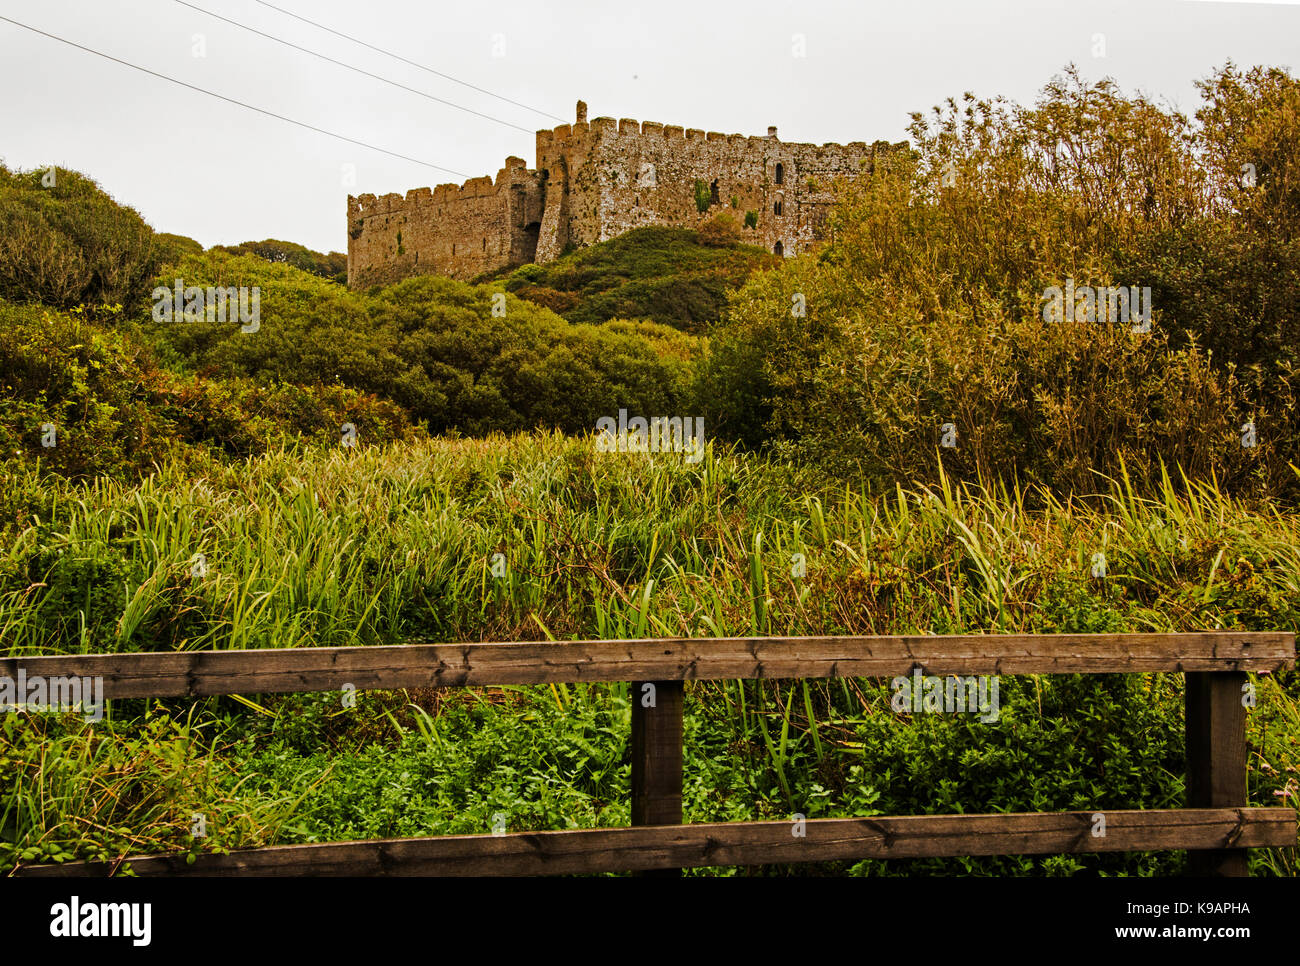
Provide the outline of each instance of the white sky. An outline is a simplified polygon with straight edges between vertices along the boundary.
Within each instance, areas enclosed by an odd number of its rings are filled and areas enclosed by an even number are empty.
[[[278,6],[482,88],[571,122],[576,99],[586,99],[592,116],[628,117],[753,136],[775,123],[783,141],[904,140],[908,114],[965,92],[1031,102],[1042,85],[1072,60],[1090,81],[1111,75],[1129,92],[1140,90],[1192,111],[1197,99],[1193,82],[1230,58],[1243,67],[1262,63],[1300,70],[1300,4],[1168,0],[1086,3],[1069,0],[891,0],[887,2],[738,0],[629,2],[625,0],[454,2],[270,0]],[[161,231],[190,235],[206,245],[275,237],[323,250],[346,251],[346,194],[397,192],[465,179],[317,134],[183,88],[0,21],[0,159],[13,168],[57,165],[85,172]],[[0,0],[0,15],[257,107],[471,176],[495,175],[508,154],[534,161],[533,136],[358,75],[166,0]],[[457,104],[533,130],[561,123],[398,62],[249,0],[190,0],[194,5]],[[356,186],[343,184],[343,164],[356,165]],[[207,56],[194,57],[195,34],[202,34]],[[1093,56],[1096,34],[1104,35],[1105,57]],[[805,57],[795,57],[795,34],[804,36]]]

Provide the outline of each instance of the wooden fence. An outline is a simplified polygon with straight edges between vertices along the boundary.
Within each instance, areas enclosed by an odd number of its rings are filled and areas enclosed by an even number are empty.
[[[1289,633],[1202,632],[1173,634],[908,636],[678,639],[453,644],[0,658],[0,675],[101,677],[106,699],[322,691],[561,683],[632,682],[631,827],[292,845],[201,855],[191,865],[185,855],[132,856],[125,859],[139,875],[521,875],[637,871],[675,875],[682,868],[844,860],[1187,849],[1193,874],[1245,875],[1247,848],[1296,845],[1296,811],[1290,807],[1247,808],[1244,691],[1248,672],[1269,673],[1295,667],[1295,638]],[[929,675],[1182,672],[1186,677],[1187,808],[1102,811],[1105,835],[1096,834],[1095,812],[966,814],[807,820],[800,829],[791,820],[682,825],[682,717],[684,680],[901,677],[917,670]],[[102,863],[25,867],[21,875],[102,875],[112,870]],[[645,682],[655,685],[653,708],[639,701]]]

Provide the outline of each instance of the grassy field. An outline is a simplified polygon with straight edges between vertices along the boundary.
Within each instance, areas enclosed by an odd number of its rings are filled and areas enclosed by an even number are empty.
[[[7,654],[668,635],[1138,631],[1219,628],[1296,631],[1300,616],[1300,514],[1242,502],[1175,477],[1149,499],[1114,480],[1092,499],[1061,502],[1045,494],[938,487],[870,494],[822,482],[807,470],[715,448],[694,465],[675,455],[597,454],[590,439],[538,434],[360,448],[300,448],[237,462],[162,468],[141,482],[60,482],[16,461],[4,464],[0,559],[0,639]],[[334,694],[114,703],[105,722],[87,725],[77,717],[6,715],[0,722],[0,860],[2,864],[386,836],[615,825],[627,823],[627,685],[367,693],[350,709]],[[999,718],[893,713],[887,681],[698,683],[687,686],[686,820],[1173,806],[1182,801],[1182,681],[1179,675],[1003,678]],[[1294,674],[1260,679],[1249,726],[1251,803],[1296,805],[1300,789],[1300,684]],[[1181,868],[1181,854],[964,859],[769,869],[768,873],[1168,874]],[[1253,872],[1297,875],[1296,849],[1252,853]],[[1091,577],[1095,553],[1105,554],[1106,577]],[[201,814],[206,835],[190,834]]]

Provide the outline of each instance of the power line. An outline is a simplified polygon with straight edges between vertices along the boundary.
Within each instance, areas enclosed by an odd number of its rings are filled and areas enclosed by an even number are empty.
[[[263,0],[255,0],[260,4],[268,7],[288,16],[407,64],[489,96],[540,115],[564,123],[565,119],[510,99],[408,59],[392,52],[368,43]]]
[[[479,112],[407,86],[301,46],[225,17],[182,0],[174,0],[176,3],[226,23],[302,52],[428,99],[529,134],[534,133],[533,129],[528,128]]]
[[[0,20],[133,69],[261,114],[358,146],[366,148],[406,161],[465,178],[469,175],[392,151],[302,122],[211,91],[123,60],[0,15]]]

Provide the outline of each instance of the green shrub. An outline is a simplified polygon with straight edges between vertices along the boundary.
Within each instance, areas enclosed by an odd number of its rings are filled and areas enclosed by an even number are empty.
[[[1280,251],[1238,274],[1217,252],[1267,248],[1255,209],[1235,214],[1218,202],[1205,157],[1218,157],[1241,124],[1252,126],[1275,165],[1292,164],[1285,104],[1300,107],[1300,85],[1276,75],[1245,80],[1229,70],[1214,89],[1219,131],[1200,154],[1186,119],[1141,97],[1125,98],[1110,81],[1088,86],[1074,73],[1052,82],[1032,110],[969,98],[913,122],[914,152],[879,157],[874,174],[847,186],[831,222],[831,241],[813,258],[790,259],[775,272],[754,275],[732,298],[723,328],[712,339],[723,354],[700,369],[723,390],[709,396],[717,424],[747,441],[764,435],[780,450],[874,485],[934,478],[937,462],[960,478],[1047,483],[1061,493],[1095,492],[1101,477],[1127,473],[1142,486],[1159,484],[1161,467],[1277,495],[1296,492],[1295,462],[1300,426],[1295,417],[1300,365],[1288,327],[1300,325],[1300,250]],[[1079,285],[1150,287],[1153,318],[1145,335],[1120,322],[1056,322],[1043,318],[1043,293],[1072,279]],[[1270,219],[1300,224],[1296,195],[1271,172]],[[1267,333],[1277,367],[1264,390],[1258,341],[1244,332]],[[1243,426],[1256,426],[1258,446],[1242,446]],[[956,429],[956,447],[940,446],[946,424]],[[1140,165],[1112,166],[1119,157],[1143,160]],[[1229,321],[1240,308],[1253,322]]]
[[[187,255],[200,253],[204,250],[202,244],[190,237],[169,233],[157,233],[154,237],[159,250],[160,265],[165,266],[174,265],[179,262]]]
[[[342,424],[350,421],[366,441],[409,439],[410,423],[400,407],[341,385],[297,386],[269,380],[184,378],[158,364],[152,351],[129,333],[107,329],[76,315],[0,301],[0,452],[4,458],[39,463],[43,470],[66,476],[137,475],[191,447],[240,459],[298,439],[338,443]]]
[[[633,230],[613,239],[580,250],[545,265],[525,265],[505,279],[506,290],[551,309],[574,323],[602,323],[614,318],[644,318],[699,334],[722,317],[728,290],[738,287],[755,271],[776,264],[772,254],[749,245],[719,248],[701,244],[696,232],[685,229],[650,227]]]
[[[694,183],[694,194],[697,211],[702,214],[708,210],[712,203],[712,194],[710,185],[704,180],[696,179]]]
[[[214,249],[234,255],[251,254],[270,262],[286,264],[340,284],[347,284],[347,255],[339,252],[322,253],[311,250],[299,244],[273,239],[268,239],[257,242],[246,242],[233,246],[215,246]],[[399,254],[402,254],[401,237],[399,232]]]
[[[132,311],[144,303],[163,254],[155,243],[152,230],[134,210],[116,203],[94,182],[79,173],[62,169],[14,171],[0,165],[0,298],[15,302],[37,302],[66,309],[79,305],[121,305]]]
[[[728,213],[723,212],[704,222],[697,231],[700,243],[712,247],[733,247],[740,242],[740,227],[735,218]]]
[[[216,378],[305,385],[341,385],[390,400],[434,432],[454,430],[471,434],[549,427],[577,433],[591,430],[597,418],[627,407],[658,413],[681,411],[689,386],[690,349],[662,357],[656,349],[668,336],[618,328],[570,324],[546,309],[508,294],[503,318],[492,314],[496,289],[434,276],[417,277],[365,294],[342,289],[286,265],[272,265],[251,257],[210,253],[187,260],[180,268],[185,284],[255,286],[261,290],[261,323],[256,334],[243,333],[238,325],[205,320],[151,323],[151,335],[178,364]],[[679,344],[690,344],[689,336],[671,333]]]

